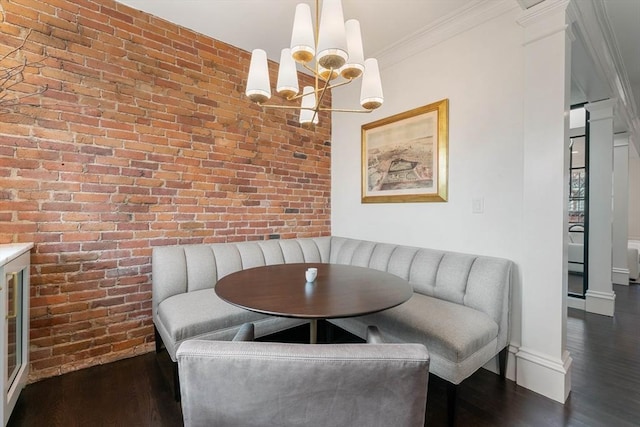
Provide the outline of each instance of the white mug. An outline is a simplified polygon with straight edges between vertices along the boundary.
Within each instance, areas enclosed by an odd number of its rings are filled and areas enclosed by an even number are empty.
[[[317,268],[308,268],[305,273],[305,277],[307,282],[314,282],[317,277]]]

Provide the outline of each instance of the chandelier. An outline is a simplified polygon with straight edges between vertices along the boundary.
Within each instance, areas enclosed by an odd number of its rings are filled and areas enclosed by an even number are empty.
[[[276,87],[276,91],[288,101],[299,101],[299,106],[291,105],[265,104],[271,97],[271,91],[266,52],[260,48],[252,51],[246,90],[247,97],[264,108],[294,109],[300,110],[299,121],[302,126],[307,128],[317,124],[319,111],[367,113],[381,106],[383,102],[382,88],[377,60],[373,58],[364,59],[362,39],[359,21],[352,19],[344,21],[342,5],[341,0],[324,0],[321,17],[319,13],[319,0],[315,0],[315,29],[313,25],[310,7],[305,3],[300,3],[296,7],[290,47],[282,49],[281,54]],[[360,109],[329,108],[320,106],[327,90],[350,83],[362,76],[361,82]],[[300,94],[296,63],[308,70],[315,78],[315,86],[305,86]]]

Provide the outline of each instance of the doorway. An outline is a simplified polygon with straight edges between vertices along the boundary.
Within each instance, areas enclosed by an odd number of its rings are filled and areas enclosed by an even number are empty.
[[[571,108],[569,154],[570,164],[568,190],[569,194],[568,201],[568,292],[569,296],[584,299],[588,286],[588,216],[589,194],[589,134],[588,130],[589,114],[582,104]]]

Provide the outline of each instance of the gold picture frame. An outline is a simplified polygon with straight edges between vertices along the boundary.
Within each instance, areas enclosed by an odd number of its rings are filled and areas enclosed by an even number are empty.
[[[446,202],[448,197],[448,98],[424,106],[370,123],[362,125],[361,138],[362,154],[362,203],[431,202]]]

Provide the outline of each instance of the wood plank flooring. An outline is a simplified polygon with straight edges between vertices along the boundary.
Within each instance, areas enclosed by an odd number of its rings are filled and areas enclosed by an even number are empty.
[[[573,359],[572,391],[565,406],[516,385],[513,381],[501,381],[497,375],[482,369],[461,384],[459,393],[457,426],[608,426],[615,427],[640,426],[640,300],[640,285],[614,286],[616,294],[616,316],[611,318],[569,309],[567,330],[567,345]],[[48,379],[29,385],[24,389],[8,425],[13,426],[182,426],[180,405],[173,400],[171,381],[171,364],[165,351],[158,355],[152,353],[110,364],[91,368]],[[431,375],[429,386],[426,424],[430,426],[446,426],[446,383]],[[274,338],[292,341],[308,336],[306,330],[300,329],[290,334],[284,334]],[[353,337],[336,332],[335,340],[348,341]]]

